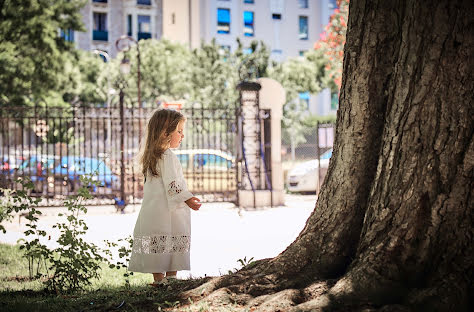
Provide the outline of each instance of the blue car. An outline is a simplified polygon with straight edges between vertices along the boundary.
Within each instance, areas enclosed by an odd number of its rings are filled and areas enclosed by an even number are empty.
[[[90,175],[93,180],[100,182],[98,186],[109,188],[118,187],[119,179],[104,162],[96,158],[76,156],[64,156],[62,157],[50,155],[34,155],[20,165],[12,174],[18,176],[29,177],[34,184],[34,191],[38,193],[44,193],[42,192],[53,193],[62,192],[65,187],[69,191],[77,191],[80,185],[80,177],[86,175]],[[96,186],[94,186],[92,191],[96,191]]]
[[[55,168],[54,172],[56,176],[67,177],[67,180],[75,182],[75,185],[80,180],[80,176],[90,175],[93,180],[100,182],[99,186],[110,188],[120,180],[105,163],[99,159],[87,157],[67,156],[62,156],[60,165]]]

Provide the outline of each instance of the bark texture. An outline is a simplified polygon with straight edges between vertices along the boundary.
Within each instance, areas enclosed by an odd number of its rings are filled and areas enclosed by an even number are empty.
[[[262,260],[233,275],[218,278],[185,295],[194,298],[203,298],[213,306],[219,306],[215,298],[225,298],[235,311],[245,307],[263,311],[352,311],[357,310],[406,311],[410,309],[432,311],[466,311],[471,310],[473,289],[473,248],[474,220],[472,195],[474,187],[474,3],[467,0],[415,1],[351,0],[350,6],[342,85],[338,115],[335,146],[328,173],[315,208],[301,234],[283,253],[273,259]]]

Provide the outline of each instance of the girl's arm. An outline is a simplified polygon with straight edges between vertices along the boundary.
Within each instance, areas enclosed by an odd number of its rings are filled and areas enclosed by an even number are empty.
[[[165,153],[163,156],[163,161],[162,165],[161,172],[169,207],[173,210],[177,208],[182,208],[186,207],[186,201],[194,197],[192,193],[188,191],[182,172],[179,161],[173,154],[169,154]]]

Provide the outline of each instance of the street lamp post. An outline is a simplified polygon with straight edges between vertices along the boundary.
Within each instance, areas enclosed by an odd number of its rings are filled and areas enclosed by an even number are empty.
[[[126,206],[125,193],[125,124],[124,94],[123,90],[125,81],[123,78],[122,81],[119,85],[119,102],[120,106],[121,128],[120,136],[121,168],[121,184],[120,188],[121,198],[121,203]],[[139,108],[141,105],[141,97],[140,82],[141,78],[140,67],[140,54],[139,45],[137,41],[133,38],[129,36],[124,35],[116,40],[115,44],[118,52],[125,52],[129,51],[134,43],[137,48],[137,94]],[[130,60],[127,58],[126,53],[124,53],[122,60],[120,64],[120,71],[122,75],[127,75],[130,71]],[[139,128],[139,137],[141,137],[141,125]]]
[[[115,90],[112,89],[111,86],[109,75],[107,75],[107,92],[106,97],[107,113],[107,132],[106,141],[108,146],[111,146],[111,107],[110,96]],[[92,52],[97,55],[103,57],[106,63],[109,63],[110,59],[110,57],[108,53],[104,51],[96,49]]]
[[[129,36],[125,35],[122,35],[121,37],[116,40],[115,44],[118,52],[122,52],[121,51],[125,52],[129,51],[132,45],[135,44],[137,48],[137,95],[139,107],[141,104],[141,97],[140,82],[141,78],[140,67],[140,54],[139,45],[137,41],[133,38]],[[122,64],[129,62],[129,61],[124,54],[124,56],[122,60]]]

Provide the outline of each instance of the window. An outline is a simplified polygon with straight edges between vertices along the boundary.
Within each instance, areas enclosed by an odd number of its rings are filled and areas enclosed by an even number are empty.
[[[299,8],[308,8],[308,0],[298,0],[298,4]]]
[[[274,14],[276,13],[272,14],[272,19],[275,20],[281,20],[281,14]]]
[[[137,5],[151,5],[151,0],[137,0]]]
[[[132,25],[132,15],[128,14],[130,15],[127,15],[127,34],[128,36],[132,36],[133,32]]]
[[[93,2],[102,3],[106,3],[109,1],[105,0],[93,0]]]
[[[302,40],[307,40],[308,38],[308,17],[306,16],[299,16],[299,39]]]
[[[299,93],[299,96],[300,104],[304,105],[308,110],[309,108],[309,104],[310,96],[309,92],[301,92],[303,93]]]
[[[106,13],[102,13],[94,12],[93,15],[93,40],[104,41],[108,41],[107,20],[107,15]]]
[[[62,28],[60,32],[60,37],[64,39],[66,41],[70,42],[74,42],[74,31],[71,29],[63,30]]]
[[[217,11],[217,33],[220,34],[229,34],[230,32],[230,9],[218,8]]]
[[[254,0],[244,0],[244,3],[247,4],[254,4]]]
[[[244,11],[244,15],[243,13],[244,19],[244,35],[247,36],[254,36],[254,12],[248,11]]]
[[[145,39],[150,39],[151,37],[151,20],[150,16],[143,15],[139,15],[137,16],[138,24],[138,40]]]
[[[199,169],[216,169],[217,167],[226,168],[231,168],[232,164],[232,161],[228,160],[221,156],[213,154],[197,154],[195,155],[194,156],[194,168]]]
[[[270,52],[272,52],[272,54],[280,54],[281,55],[283,51],[280,49],[274,49]]]
[[[304,55],[306,51],[307,50],[300,50],[299,52],[299,56],[304,56]]]

